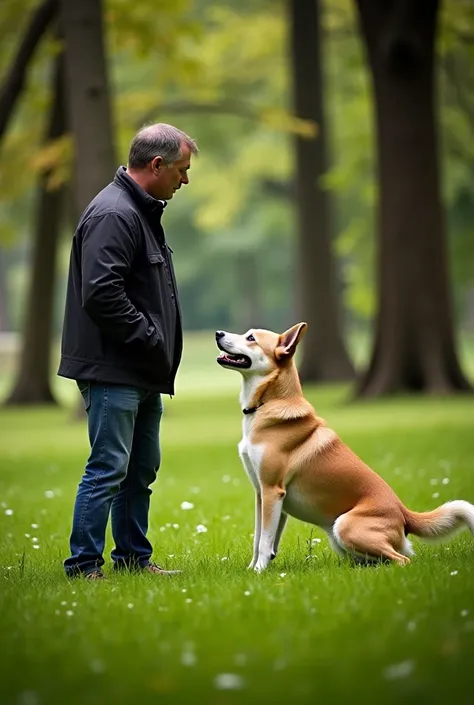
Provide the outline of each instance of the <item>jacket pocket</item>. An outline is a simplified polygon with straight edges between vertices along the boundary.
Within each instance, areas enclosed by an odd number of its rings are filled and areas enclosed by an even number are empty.
[[[157,372],[164,372],[168,373],[171,369],[170,341],[166,338],[161,324],[160,317],[152,313],[148,313],[149,317],[158,334],[159,341],[152,349],[153,365],[157,367]]]

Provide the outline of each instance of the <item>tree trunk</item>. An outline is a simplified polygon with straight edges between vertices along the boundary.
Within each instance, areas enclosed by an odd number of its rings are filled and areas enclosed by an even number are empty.
[[[62,27],[65,39],[66,77],[66,96],[68,107],[68,121],[72,130],[75,149],[75,182],[76,204],[78,217],[94,196],[112,180],[116,167],[114,148],[110,101],[103,31],[102,4],[101,0],[83,0],[76,2],[61,0]]]
[[[112,180],[116,168],[108,77],[104,43],[103,9],[101,0],[83,0],[76,2],[61,0],[61,13],[62,27],[65,38],[66,72],[66,88],[69,124],[72,129],[75,151],[75,181],[74,185],[76,216],[76,220],[94,197]],[[74,417],[80,419],[84,418],[84,407],[82,399],[79,395]]]
[[[317,382],[349,379],[353,377],[354,371],[343,341],[340,299],[338,289],[335,259],[332,249],[332,230],[329,193],[319,184],[328,167],[328,139],[323,107],[323,77],[321,47],[320,0],[290,0],[291,43],[294,95],[294,109],[297,116],[315,122],[318,130],[316,137],[311,139],[296,137],[296,201],[299,224],[298,250],[299,254],[301,316],[308,324],[308,331],[304,341],[300,372],[302,380],[306,382]]]
[[[385,395],[405,390],[430,393],[444,393],[470,388],[458,364],[454,341],[444,214],[440,196],[438,154],[438,138],[436,132],[434,76],[434,48],[438,7],[438,0],[385,0],[381,2],[357,0],[359,19],[366,46],[374,86],[377,140],[379,190],[378,308],[373,351],[368,369],[358,383],[357,394],[369,397]]]
[[[239,251],[235,253],[234,266],[235,278],[234,282],[235,300],[238,304],[234,309],[234,330],[244,332],[250,328],[264,327],[264,320],[262,303],[261,298],[260,280],[258,264],[258,254],[253,251],[248,252],[244,251]]]
[[[50,385],[50,365],[53,319],[53,310],[56,258],[60,228],[63,189],[51,190],[48,186],[49,172],[41,174],[38,195],[38,207],[36,215],[36,231],[33,250],[32,276],[27,303],[27,314],[22,340],[22,349],[17,379],[12,392],[7,400],[6,404],[40,404],[55,402]],[[63,57],[61,53],[56,60],[51,111],[46,137],[46,143],[61,136],[65,130]]]
[[[11,325],[9,313],[8,288],[6,279],[7,269],[7,255],[4,249],[0,245],[0,332],[7,332],[11,330]]]
[[[14,110],[17,100],[23,89],[26,73],[39,42],[53,20],[58,8],[58,0],[46,0],[40,4],[32,15],[15,57],[11,65],[4,83],[0,92],[0,143],[6,130]]]

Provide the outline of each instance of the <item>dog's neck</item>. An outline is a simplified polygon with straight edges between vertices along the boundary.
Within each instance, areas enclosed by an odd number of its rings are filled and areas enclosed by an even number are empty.
[[[263,376],[257,375],[243,375],[243,379],[240,400],[242,410],[256,409],[264,404],[274,400],[286,400],[302,398],[302,390],[298,374],[293,361],[284,367],[280,367],[268,375]]]

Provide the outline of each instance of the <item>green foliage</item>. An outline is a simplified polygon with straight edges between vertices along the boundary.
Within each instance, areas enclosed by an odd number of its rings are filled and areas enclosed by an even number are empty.
[[[257,285],[266,321],[278,327],[292,322],[295,309],[295,221],[289,194],[294,170],[292,143],[293,133],[313,134],[318,127],[291,116],[290,83],[286,3],[266,0],[212,3],[207,0],[186,0],[131,3],[124,0],[106,0],[105,21],[119,159],[125,164],[131,136],[144,122],[159,121],[173,122],[196,138],[202,152],[191,168],[191,186],[176,196],[166,213],[166,226],[174,248],[184,302],[186,325],[193,328],[230,324],[238,319],[239,297],[248,284],[236,268],[236,253],[246,251],[258,264],[259,276]],[[331,168],[321,185],[332,192],[336,245],[344,281],[344,300],[353,320],[368,321],[375,311],[375,254],[374,249],[376,186],[374,125],[370,82],[352,0],[334,0],[323,5],[326,106],[331,144]],[[472,12],[471,3],[451,0],[443,5],[439,46],[440,117],[444,192],[447,210],[456,298],[461,303],[472,281],[473,229],[472,171],[474,110]],[[68,137],[45,147],[42,142],[49,100],[51,58],[59,47],[50,37],[39,49],[11,130],[3,144],[0,177],[0,242],[25,239],[35,216],[30,206],[39,169],[52,168],[50,184],[54,188],[69,178],[73,153]],[[0,76],[5,74],[30,11],[36,4],[31,0],[5,0],[0,6]]]

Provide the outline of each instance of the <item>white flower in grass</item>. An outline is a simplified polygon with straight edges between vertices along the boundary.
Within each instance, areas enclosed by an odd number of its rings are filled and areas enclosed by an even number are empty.
[[[49,499],[54,498],[55,494],[54,491],[50,490],[48,490],[44,492],[44,496]]]
[[[230,475],[224,475],[222,478],[222,482],[225,483],[227,483],[231,482],[232,479]]]
[[[385,669],[384,674],[386,679],[393,680],[403,678],[410,676],[414,669],[415,665],[413,661],[408,660],[397,664],[394,664]]]
[[[103,673],[105,671],[105,667],[103,663],[98,659],[94,659],[96,660],[91,661],[89,665],[92,672],[96,673],[97,674]]]
[[[412,632],[415,631],[416,627],[417,626],[415,621],[411,620],[413,621],[408,622],[407,627],[408,630]]]
[[[179,524],[175,523],[172,525],[174,529],[179,529]]]
[[[192,598],[186,598],[185,602],[188,604],[192,603],[193,599],[192,601]]]
[[[465,609],[461,611],[460,615],[463,617],[467,617],[469,615],[469,611]]]
[[[74,615],[74,612],[71,610],[67,610],[66,612],[66,616],[70,617]]]
[[[200,492],[200,487],[195,486],[190,488],[190,492],[193,494],[199,494]]]
[[[283,578],[286,576],[286,573],[280,573],[280,577]]]
[[[128,603],[127,605],[128,609],[133,609],[134,607],[133,603]]]
[[[222,517],[222,521],[227,521],[231,519],[231,516],[229,515],[225,515]]]
[[[40,545],[38,544],[33,544],[33,549],[39,549],[40,547]]]
[[[39,525],[35,523],[32,523],[31,526],[31,528],[35,529],[39,528]]]
[[[8,516],[12,516],[14,513],[15,512],[11,509],[6,509],[5,511],[5,515]]]
[[[166,531],[166,526],[161,526],[160,528],[160,532],[162,532]]]
[[[321,539],[319,538],[313,538],[311,542],[313,546],[317,544],[321,543]]]
[[[432,498],[436,499],[439,498],[440,495],[439,492],[435,492],[432,494]]]
[[[61,604],[61,606],[65,606],[67,605],[67,601],[62,601]]]
[[[72,607],[77,607],[77,602],[72,602]]]
[[[220,558],[221,562],[226,561],[229,559],[227,558],[229,557],[225,556],[221,558],[221,560]]]
[[[238,690],[244,688],[244,679],[240,675],[231,673],[223,673],[216,676],[214,680],[214,685],[216,689],[223,690]]]
[[[450,480],[448,477],[445,477],[444,479],[443,477],[442,484],[445,485],[449,484]]]
[[[33,542],[31,543],[38,543],[38,538],[36,537],[32,537],[31,541]]]
[[[196,664],[197,660],[196,654],[191,650],[187,650],[182,653],[181,660],[182,665],[190,667],[194,666]]]
[[[30,534],[29,533],[25,533],[25,537],[28,538],[30,538]]]
[[[245,596],[249,596],[251,595],[251,591],[247,590],[244,593]]]
[[[33,691],[23,691],[18,698],[18,705],[39,705],[39,699],[37,694]]]
[[[450,573],[451,576],[455,576],[458,575],[458,571],[456,570],[452,571]]]
[[[194,508],[194,504],[190,502],[186,501],[183,501],[180,506],[182,510],[190,510]]]
[[[175,554],[168,554],[169,559],[170,558],[174,558]]]
[[[196,530],[197,533],[205,533],[208,531],[207,527],[202,524],[198,524],[200,525],[197,525]]]

